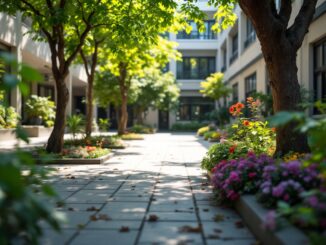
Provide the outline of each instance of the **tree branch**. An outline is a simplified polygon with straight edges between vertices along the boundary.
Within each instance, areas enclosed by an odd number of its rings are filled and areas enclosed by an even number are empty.
[[[28,6],[30,10],[36,14],[36,15],[41,17],[45,17],[39,10],[35,8],[32,4],[25,0],[21,0],[24,4]]]
[[[80,52],[79,52],[84,64],[85,70],[88,77],[90,76],[90,70],[89,72],[88,62],[86,57],[85,54],[81,48]]]
[[[290,41],[295,49],[299,49],[308,30],[310,24],[313,18],[314,13],[317,2],[317,0],[304,0],[304,1],[298,14],[293,24],[287,31],[289,38]]]
[[[281,20],[286,30],[292,11],[292,1],[290,0],[282,0],[279,14]]]

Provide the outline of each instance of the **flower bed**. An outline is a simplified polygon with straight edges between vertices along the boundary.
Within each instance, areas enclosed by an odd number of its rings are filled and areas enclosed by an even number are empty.
[[[54,154],[48,155],[43,148],[40,148],[32,150],[35,158],[39,160],[41,155],[46,156],[47,163],[66,164],[100,164],[104,162],[109,159],[113,155],[109,149],[105,149],[100,147],[90,146],[66,146],[63,150],[61,154]]]
[[[284,238],[276,231],[284,226],[284,217],[290,223],[296,226],[308,236],[310,244],[326,244],[326,160],[325,143],[326,119],[318,121],[307,119],[303,114],[285,114],[279,117],[283,123],[291,117],[302,120],[302,131],[306,130],[308,133],[310,146],[313,154],[301,154],[291,152],[282,158],[272,158],[275,147],[274,142],[274,129],[268,127],[268,123],[259,117],[260,102],[249,97],[247,101],[251,114],[250,118],[241,117],[244,104],[238,103],[230,107],[230,113],[237,118],[228,130],[229,137],[222,139],[221,143],[213,145],[209,150],[202,162],[202,167],[209,172],[216,197],[219,202],[228,205],[234,205],[249,223],[252,223],[251,228],[258,233],[258,237],[266,238],[263,242],[267,244],[288,244]],[[266,210],[263,207],[272,209],[264,218],[261,214],[255,214],[256,218],[247,214],[256,212],[253,207],[248,206],[241,197],[248,194],[254,195],[260,210]],[[296,236],[303,240],[307,241],[306,237],[298,231]],[[264,231],[260,228],[264,219]],[[288,229],[289,235],[294,229]]]
[[[93,136],[87,138],[81,139],[69,140],[65,140],[65,145],[68,146],[97,146],[102,148],[117,149],[122,149],[126,148],[126,145],[119,136]]]

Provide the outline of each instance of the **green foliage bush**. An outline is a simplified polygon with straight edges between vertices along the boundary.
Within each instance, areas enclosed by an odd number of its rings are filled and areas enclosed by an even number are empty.
[[[108,131],[111,125],[110,120],[107,118],[99,118],[99,126],[100,130],[106,132],[104,131]]]
[[[216,141],[220,139],[221,135],[221,133],[214,130],[215,131],[209,131],[204,134],[204,138],[205,140]]]
[[[31,154],[26,152],[17,151],[12,153],[1,153],[0,170],[0,215],[1,219],[0,226],[0,244],[10,244],[11,240],[22,234],[24,239],[30,244],[36,243],[37,239],[42,233],[40,221],[45,220],[53,228],[58,230],[60,221],[63,217],[61,213],[56,212],[54,208],[47,202],[45,202],[45,197],[54,197],[55,193],[51,187],[41,182],[47,178],[47,171],[34,165],[34,160]]]
[[[47,178],[48,173],[45,169],[35,165],[35,161],[31,153],[17,149],[8,153],[0,152],[0,244],[6,245],[8,244],[38,244],[38,239],[42,234],[42,230],[41,221],[48,223],[54,230],[59,230],[61,221],[63,220],[63,214],[57,212],[51,204],[53,202],[56,195],[53,189],[49,185],[44,183]],[[24,65],[20,64],[7,54],[0,53],[0,63],[5,62],[6,64],[18,67],[19,74],[17,74],[25,80],[20,80],[10,74],[5,74],[2,81],[0,95],[4,92],[10,92],[12,88],[17,86],[25,97],[29,91],[26,88],[30,87],[23,81],[28,80],[36,81],[39,80],[40,75],[32,69]],[[16,130],[16,137],[28,143],[28,138],[19,125]],[[7,110],[5,103],[3,106]],[[20,239],[26,240],[24,243]],[[10,124],[13,125],[14,119]],[[13,115],[12,118],[17,118]]]
[[[207,123],[195,122],[178,122],[174,124],[173,124],[171,128],[172,131],[181,131],[179,132],[185,131],[194,132],[198,131],[199,128],[203,127],[208,124]]]
[[[204,136],[205,133],[209,131],[210,131],[210,127],[209,126],[205,126],[200,128],[197,130],[197,135],[200,136]]]
[[[153,134],[155,131],[153,127],[146,125],[135,124],[129,131],[134,133],[141,134]]]
[[[83,132],[84,118],[80,115],[72,115],[67,118],[67,124],[66,124],[69,131],[72,135],[74,140],[76,140],[76,137],[78,133],[82,133]]]
[[[25,110],[28,118],[28,122],[33,124],[37,119],[41,120],[41,124],[43,124],[48,127],[49,127],[53,126],[55,117],[55,102],[51,101],[48,97],[42,97],[35,95],[31,95],[31,97],[26,101],[25,106]]]
[[[17,125],[19,120],[19,116],[18,114],[13,107],[4,107],[4,106],[0,104],[0,129],[3,128],[15,128]]]

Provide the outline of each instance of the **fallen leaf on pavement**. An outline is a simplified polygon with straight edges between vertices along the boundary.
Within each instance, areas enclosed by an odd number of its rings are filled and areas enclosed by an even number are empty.
[[[191,226],[184,226],[180,228],[179,231],[179,232],[186,233],[200,233],[202,231],[202,227],[200,226],[193,227]]]
[[[148,219],[149,222],[156,222],[159,218],[157,215],[153,214],[154,215],[150,215]]]
[[[128,226],[122,226],[119,231],[122,232],[129,232],[130,230]]]

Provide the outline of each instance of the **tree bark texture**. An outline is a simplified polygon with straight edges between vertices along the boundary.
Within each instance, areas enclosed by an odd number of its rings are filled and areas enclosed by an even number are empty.
[[[292,10],[291,0],[282,0],[280,11],[278,12],[273,1],[265,0],[256,1],[252,0],[239,0],[240,7],[252,22],[261,45],[262,51],[268,70],[273,99],[273,109],[275,113],[282,111],[295,111],[299,110],[299,103],[301,102],[300,85],[298,81],[296,59],[297,52],[301,45],[312,19],[317,0],[304,0],[300,11],[295,20],[293,25],[288,27],[288,22],[290,18]],[[309,149],[306,135],[303,135],[296,130],[296,124],[294,123],[277,128],[276,145],[277,143],[276,155],[282,156],[291,151],[296,152],[308,152]]]
[[[118,126],[118,134],[121,135],[125,134],[127,126],[128,118],[128,112],[127,108],[128,102],[128,87],[126,83],[127,83],[127,66],[126,64],[121,62],[119,65],[119,77],[118,77],[120,89],[121,103]]]

